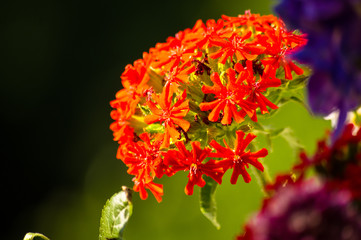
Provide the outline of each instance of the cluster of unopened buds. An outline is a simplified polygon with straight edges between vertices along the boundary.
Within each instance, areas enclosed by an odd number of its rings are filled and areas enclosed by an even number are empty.
[[[268,152],[265,148],[256,151],[251,147],[256,136],[252,131],[256,127],[258,118],[278,108],[282,91],[287,91],[289,85],[294,76],[303,74],[303,70],[292,61],[291,54],[307,43],[305,37],[287,30],[281,20],[272,15],[262,16],[248,12],[243,15],[233,17],[223,16],[218,21],[209,20],[205,23],[199,20],[192,29],[186,29],[167,39],[165,43],[160,43],[143,54],[143,58],[135,61],[133,65],[128,64],[121,76],[123,88],[117,92],[116,97],[110,104],[113,109],[111,116],[114,121],[110,127],[119,146],[116,157],[121,159],[128,168],[128,173],[133,175],[134,191],[139,192],[142,199],[146,199],[148,195],[146,189],[150,190],[158,201],[162,200],[163,186],[154,182],[155,178],[160,178],[165,175],[171,176],[180,171],[188,171],[188,182],[185,188],[185,193],[192,196],[195,185],[203,187],[206,183],[202,176],[206,175],[221,185],[223,175],[227,170],[232,169],[231,183],[235,184],[240,174],[246,183],[252,179],[246,169],[251,165],[262,172],[264,168],[259,159],[267,156]]]

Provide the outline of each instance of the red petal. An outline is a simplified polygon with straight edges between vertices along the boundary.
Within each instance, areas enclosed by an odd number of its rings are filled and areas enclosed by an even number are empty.
[[[237,123],[240,123],[244,121],[244,116],[242,116],[242,114],[238,111],[236,106],[235,105],[231,105],[231,108],[233,117]]]
[[[185,147],[184,142],[182,141],[177,141],[175,144],[177,147],[179,151],[183,156],[183,158],[186,158],[188,154],[189,153]]]
[[[188,182],[184,190],[186,195],[192,195],[193,193],[194,188],[194,184],[193,184],[189,182]]]
[[[209,54],[209,57],[213,59],[215,59],[221,57],[223,55],[223,51],[220,50],[214,53]]]
[[[261,94],[260,95],[261,99],[265,102],[264,103],[272,109],[278,109],[278,106],[274,104],[266,98],[266,97]]]
[[[160,121],[161,117],[160,119],[160,116],[156,115],[148,115],[144,117],[144,122],[148,124],[151,124],[155,122]]]
[[[219,99],[216,100],[211,102],[206,102],[200,103],[200,105],[199,106],[201,111],[207,111],[211,109],[213,109],[219,104],[221,100]]]
[[[251,153],[251,155],[253,158],[257,158],[266,157],[268,154],[268,150],[264,148],[260,149],[259,151]]]
[[[231,177],[230,181],[232,185],[233,184],[236,184],[238,179],[238,177],[241,173],[241,169],[239,169],[243,166],[240,165],[239,167],[237,163],[234,167]]]
[[[216,153],[211,153],[210,156],[213,157],[222,158],[226,158],[228,157],[233,158],[234,156],[234,152],[232,150],[222,146],[217,141],[213,140],[208,144],[211,146],[218,152]]]
[[[219,60],[220,63],[225,64],[227,60],[229,57],[233,58],[233,51],[224,51],[224,52]]]
[[[180,135],[178,131],[177,131],[173,125],[174,124],[167,124],[165,127],[165,132],[166,132],[169,134],[170,138],[174,139],[172,140],[176,140],[178,139]]]
[[[208,117],[209,120],[213,122],[219,121],[218,120],[220,112],[224,107],[226,103],[225,101],[221,101],[211,112]]]
[[[152,193],[158,202],[161,202],[162,201],[163,191],[163,186],[162,184],[158,184],[151,182],[146,185],[146,186]]]
[[[241,171],[242,171],[242,176],[245,182],[245,183],[249,183],[251,181],[251,177],[248,173],[244,167],[243,167]]]
[[[224,108],[223,111],[224,114],[222,119],[221,122],[223,125],[227,125],[231,124],[232,120],[232,113],[229,105],[231,104],[227,103]]]
[[[187,121],[183,119],[177,118],[171,118],[171,119],[173,122],[174,123],[181,127],[185,132],[188,131],[189,127],[190,127],[190,123]]]
[[[285,73],[285,78],[289,80],[292,80],[292,75],[290,66],[288,64],[284,64],[283,66]]]
[[[298,75],[304,74],[302,73],[304,72],[302,68],[299,67],[291,61],[290,60],[289,64],[292,70]]]

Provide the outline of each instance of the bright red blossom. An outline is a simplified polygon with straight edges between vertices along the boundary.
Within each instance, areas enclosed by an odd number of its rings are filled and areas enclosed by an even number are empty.
[[[148,100],[147,104],[153,114],[145,116],[144,121],[145,123],[150,124],[157,122],[163,123],[165,130],[164,139],[161,147],[168,147],[171,139],[176,140],[180,137],[180,133],[177,129],[177,126],[181,128],[185,132],[189,130],[190,124],[189,122],[183,119],[187,114],[189,110],[188,104],[189,100],[185,100],[187,95],[185,90],[182,94],[177,100],[173,106],[172,103],[172,98],[173,93],[170,89],[170,85],[166,85],[163,90],[162,94],[158,95],[154,94],[153,97],[156,103]]]
[[[332,189],[348,190],[353,198],[359,201],[361,200],[361,153],[360,149],[361,143],[361,129],[355,131],[355,127],[352,123],[345,126],[344,130],[336,141],[332,144],[328,144],[326,140],[318,141],[317,150],[313,156],[307,156],[305,152],[301,152],[299,157],[300,161],[292,168],[293,172],[297,177],[297,180],[301,180],[305,177],[306,173],[309,169],[314,169],[325,182],[328,187]],[[289,174],[290,177],[293,174]]]
[[[187,45],[189,46],[182,45],[181,41],[177,39],[173,39],[170,43],[169,45],[169,49],[161,50],[156,51],[154,55],[153,53],[155,59],[152,65],[155,68],[159,68],[163,67],[164,72],[165,71],[169,71],[183,62],[184,64],[190,63],[194,56],[200,56],[198,55],[202,53],[195,52],[196,46],[197,45]]]
[[[159,172],[158,168],[161,167],[162,163],[161,153],[159,149],[160,147],[161,141],[158,139],[152,142],[150,137],[148,133],[143,133],[139,136],[142,141],[134,142],[127,145],[127,152],[123,158],[123,162],[125,163],[128,168],[128,173],[135,176],[132,180],[137,183],[134,187],[136,192],[138,190],[142,192],[141,197],[146,197],[148,195],[144,194],[144,187],[149,188],[153,192],[155,186],[159,189],[161,185],[153,183],[154,177],[162,177],[162,172]],[[154,191],[158,193],[154,195],[158,201],[159,197],[159,191]]]
[[[270,55],[270,57],[263,59],[262,62],[266,67],[266,73],[268,70],[268,68],[277,69],[281,66],[285,72],[285,78],[292,81],[292,71],[299,75],[303,74],[303,69],[299,67],[294,63],[292,61],[289,56],[293,52],[294,52],[296,47],[304,46],[305,42],[297,38],[295,38],[291,35],[283,30],[282,28],[277,31],[273,30],[269,30],[265,32],[266,37],[262,38],[262,41],[264,41],[263,45],[267,46],[266,53]],[[268,41],[271,39],[273,41]]]
[[[123,102],[121,103],[120,103],[117,109],[112,111],[110,115],[111,115],[111,117],[114,121],[110,126],[110,128],[113,132],[113,140],[118,142],[120,144],[119,145],[116,157],[119,159],[123,158],[126,151],[126,147],[128,143],[132,142],[134,137],[134,129],[131,127],[129,122],[132,115],[132,111],[129,110],[129,105],[124,102]]]
[[[147,82],[149,80],[149,76],[147,74],[147,70],[151,62],[151,56],[147,53],[143,53],[143,59],[139,59],[135,61],[134,61],[133,65],[129,64],[126,66],[124,71],[121,76],[122,82],[123,87],[127,89],[131,86],[135,86],[139,84],[143,84]]]
[[[147,199],[148,195],[146,189],[149,189],[152,193],[158,202],[160,202],[162,201],[163,191],[163,185],[152,182],[147,182],[149,183],[144,182],[144,180],[139,181],[135,178],[133,178],[134,186],[133,185],[133,190],[140,193],[140,198],[143,200]]]
[[[159,149],[160,147],[161,141],[156,141],[152,143],[150,142],[150,138],[147,133],[143,133],[139,136],[142,141],[134,142],[127,146],[128,152],[123,161],[128,167],[128,173],[136,176],[138,180],[143,178],[147,182],[152,181],[156,175],[156,168],[162,161]]]
[[[220,39],[224,37],[228,37],[232,35],[233,31],[232,29],[228,28],[224,28],[224,21],[220,18],[216,23],[216,21],[212,19],[207,21],[205,25],[202,20],[198,20],[193,28],[191,33],[188,36],[188,41],[192,42],[193,41],[199,48],[208,47],[212,47],[211,39]]]
[[[236,17],[229,17],[231,16],[222,15],[222,17],[226,22],[227,25],[230,25],[236,27],[242,26],[253,27],[258,31],[263,32],[267,29],[274,29],[284,25],[278,18],[272,15],[266,15],[262,16],[259,14],[253,14],[248,10],[246,10],[244,15],[239,15]]]
[[[202,177],[203,174],[208,176],[214,179],[217,183],[221,184],[224,171],[219,161],[210,160],[205,163],[202,162],[210,155],[211,149],[209,148],[202,149],[199,142],[191,142],[192,150],[188,151],[185,146],[183,141],[179,141],[175,143],[178,149],[179,150],[169,150],[165,156],[164,162],[168,165],[170,165],[172,170],[176,172],[181,170],[185,171],[189,171],[188,176],[188,182],[185,188],[185,193],[188,195],[192,195],[195,184],[200,187],[204,187],[205,183],[206,183]]]
[[[226,60],[230,57],[232,62],[235,54],[237,61],[246,60],[252,60],[256,59],[259,55],[263,53],[266,48],[256,43],[248,43],[245,41],[252,36],[252,32],[250,31],[243,36],[239,36],[236,32],[228,40],[220,39],[214,39],[210,42],[214,45],[222,47],[218,51],[209,55],[209,57],[213,59],[220,58],[219,61],[220,63],[225,64]]]
[[[124,103],[119,106],[116,110],[111,111],[111,115],[110,113],[112,119],[115,120],[110,126],[110,128],[113,132],[114,139],[112,140],[117,141],[123,143],[127,141],[121,139],[128,138],[128,136],[125,136],[124,133],[126,127],[129,127],[129,121],[131,117],[132,112],[128,109],[128,105]]]
[[[196,69],[194,65],[191,66],[186,68],[185,67],[184,65],[183,65],[179,67],[177,66],[175,67],[165,75],[164,80],[166,81],[165,85],[170,85],[170,91],[172,92],[176,92],[178,88],[181,84],[185,84],[188,83],[188,79],[190,74],[196,71]]]
[[[263,72],[263,75],[258,78],[252,74],[253,65],[251,61],[246,61],[246,70],[242,65],[237,63],[235,66],[236,71],[242,72],[247,71],[247,74],[242,74],[245,83],[244,88],[247,93],[247,100],[253,103],[257,104],[260,109],[262,114],[268,113],[269,112],[267,108],[268,106],[272,109],[276,109],[279,107],[274,104],[266,98],[263,94],[269,88],[274,87],[278,87],[281,85],[281,81],[272,74],[274,72]],[[256,113],[251,120],[257,121]]]
[[[149,74],[148,76],[147,69],[149,68],[151,61],[151,56],[147,53],[143,53],[143,59],[136,60],[133,65],[129,64],[125,67],[125,71],[121,74],[122,84],[124,88],[116,93],[116,99],[110,102],[111,107],[115,108],[119,108],[126,103],[127,109],[130,113],[130,115],[134,114],[136,107],[144,93],[149,87],[147,84],[149,79]]]
[[[221,122],[223,125],[231,124],[232,118],[239,123],[244,121],[245,114],[241,114],[238,108],[242,108],[248,115],[252,117],[254,113],[255,105],[248,101],[244,100],[245,95],[246,97],[246,92],[237,80],[235,76],[235,72],[232,68],[227,70],[228,81],[224,87],[217,72],[212,73],[211,79],[214,84],[213,86],[203,86],[202,89],[203,93],[207,94],[211,93],[215,94],[216,100],[209,102],[204,102],[200,104],[200,110],[205,111],[212,110],[208,117],[210,121],[214,122],[218,121],[220,112],[222,109],[223,115]]]
[[[256,136],[251,133],[247,134],[246,138],[244,140],[245,133],[241,131],[236,131],[236,137],[235,148],[234,150],[229,147],[224,141],[225,147],[221,146],[219,143],[214,140],[211,141],[210,144],[216,151],[216,153],[213,153],[209,156],[219,158],[223,158],[222,163],[225,169],[226,170],[232,168],[233,170],[231,178],[231,183],[236,184],[239,175],[242,175],[243,179],[247,183],[251,181],[251,177],[246,170],[250,164],[257,168],[258,170],[263,171],[264,169],[263,165],[257,160],[268,155],[267,149],[263,148],[256,152],[245,151],[247,147]]]

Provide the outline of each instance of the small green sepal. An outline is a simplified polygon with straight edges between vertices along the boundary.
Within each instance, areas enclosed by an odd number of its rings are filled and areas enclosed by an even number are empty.
[[[26,234],[23,240],[34,240],[38,239],[47,240],[51,240],[44,235],[40,233],[34,233],[30,232]]]

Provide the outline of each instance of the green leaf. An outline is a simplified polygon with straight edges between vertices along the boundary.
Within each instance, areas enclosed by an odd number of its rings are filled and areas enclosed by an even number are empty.
[[[285,139],[286,140],[292,149],[297,151],[302,150],[306,149],[305,148],[299,141],[297,137],[294,134],[291,128],[287,127],[283,129],[283,131],[278,135]]]
[[[44,240],[51,240],[42,234],[38,233],[32,233],[30,232],[26,234],[23,240],[34,240],[36,238],[40,238]]]
[[[149,80],[147,84],[149,84],[150,87],[151,85],[156,93],[161,93],[163,89],[163,80],[164,82],[163,76],[160,75],[154,71],[150,69],[148,72],[149,76]]]
[[[206,182],[205,187],[201,188],[200,195],[200,209],[204,216],[218,229],[220,229],[220,225],[217,220],[216,215],[217,208],[216,205],[215,195],[215,191],[218,185],[213,179],[205,175],[204,179]]]
[[[282,132],[286,129],[284,128],[278,128],[280,129],[270,130],[269,129],[269,134],[271,138],[273,138],[278,137],[281,133],[282,135]]]
[[[153,133],[162,133],[164,132],[164,128],[161,124],[155,123],[153,124],[148,125],[145,129],[146,132]]]
[[[301,75],[294,78],[294,79],[290,81],[287,87],[289,88],[287,89],[291,89],[304,88],[307,84],[309,76]]]
[[[202,87],[202,79],[205,78],[209,78],[209,77],[205,72],[204,74],[200,76],[192,75],[192,76],[186,86],[187,88],[187,95],[189,95],[189,99],[191,99],[190,104],[194,101],[195,103],[196,110],[191,110],[196,112],[200,111],[199,108],[199,103],[203,102],[204,94],[201,89]]]
[[[152,113],[149,107],[144,105],[138,104],[138,106],[144,116],[146,116],[152,114]]]
[[[190,139],[197,139],[201,144],[202,148],[203,148],[209,144],[208,138],[207,127],[202,121],[198,115],[197,117],[198,121],[190,121],[191,125],[187,133]]]
[[[269,150],[272,150],[272,140],[278,137],[282,137],[288,144],[292,149],[293,150],[297,151],[305,149],[304,148],[304,146],[303,146],[295,135],[291,128],[288,127],[275,129],[262,127],[263,126],[257,123],[254,132],[258,134],[263,134],[265,137],[266,142],[268,146]]]
[[[99,240],[123,240],[123,232],[126,225],[129,219],[132,214],[131,191],[128,187],[123,186],[121,191],[115,194],[108,200],[103,208],[100,223],[99,236]]]

